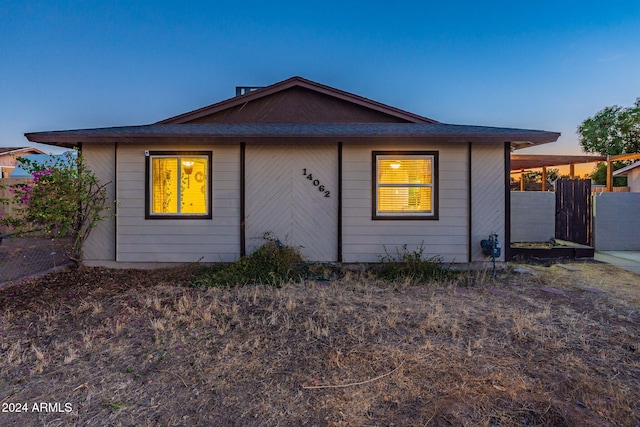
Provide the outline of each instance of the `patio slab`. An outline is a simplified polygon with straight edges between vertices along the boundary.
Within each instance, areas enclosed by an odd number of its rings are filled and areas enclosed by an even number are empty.
[[[594,257],[596,261],[604,262],[610,264],[615,265],[626,270],[639,274],[640,274],[640,251],[596,251]]]

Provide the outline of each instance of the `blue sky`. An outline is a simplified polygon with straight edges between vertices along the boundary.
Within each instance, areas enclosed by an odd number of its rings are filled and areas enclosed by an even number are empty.
[[[528,152],[575,154],[580,152],[575,131],[580,122],[608,105],[630,106],[640,94],[640,2],[636,0],[599,2],[591,1],[454,1],[441,2],[365,1],[283,2],[247,1],[7,1],[0,3],[0,146],[28,146],[24,132],[147,124],[234,96],[235,85],[267,85],[297,75],[447,123],[540,129],[563,132],[558,143],[536,147]]]

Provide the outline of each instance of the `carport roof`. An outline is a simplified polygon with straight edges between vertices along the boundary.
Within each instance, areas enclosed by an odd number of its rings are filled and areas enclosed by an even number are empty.
[[[544,167],[587,163],[604,161],[608,160],[606,156],[580,155],[540,155],[518,154],[511,154],[511,165],[510,169],[514,171],[526,169],[532,169]]]
[[[513,148],[520,148],[557,141],[560,133],[538,130],[432,123],[294,123],[278,124],[274,123],[258,124],[214,124],[164,124],[39,132],[24,134],[29,141],[56,145],[66,147],[71,147],[83,143],[139,142],[166,142],[187,141],[211,143],[252,141],[257,142],[275,142],[289,139],[319,141],[325,140],[351,142],[390,141],[394,140],[457,143],[474,142],[483,143],[510,142]]]

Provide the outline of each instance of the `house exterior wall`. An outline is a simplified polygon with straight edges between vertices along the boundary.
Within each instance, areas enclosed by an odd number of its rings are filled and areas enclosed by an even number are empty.
[[[90,263],[96,261],[114,261],[116,257],[115,246],[115,217],[116,209],[115,198],[116,178],[115,174],[116,156],[116,143],[109,144],[92,145],[86,145],[82,150],[82,154],[89,169],[93,172],[101,184],[106,184],[107,194],[107,209],[103,213],[104,217],[91,232],[84,244],[83,253],[84,261]]]
[[[118,184],[117,196],[118,203],[116,261],[121,262],[227,262],[238,259],[240,251],[240,145],[206,145],[182,144],[176,140],[176,144],[130,144],[118,146],[117,180]],[[211,203],[212,219],[208,220],[194,219],[145,219],[145,150],[154,151],[212,151],[212,173],[213,199]]]
[[[489,260],[482,252],[480,241],[487,238],[493,233],[497,234],[499,241],[504,245],[499,260],[504,262],[505,256],[505,217],[506,213],[505,200],[505,175],[504,144],[472,144],[471,149],[471,184],[472,188],[471,195],[471,261],[476,262]]]
[[[556,196],[554,192],[522,191],[511,191],[511,242],[546,242],[555,237],[555,216]]]
[[[387,253],[394,256],[406,249],[412,252],[422,247],[425,256],[439,256],[446,262],[486,261],[479,244],[494,231],[504,240],[505,224],[504,145],[428,144],[349,143],[342,146],[342,192],[341,241],[342,263],[377,262]],[[117,216],[100,223],[85,245],[85,261],[131,263],[228,262],[238,259],[241,253],[241,148],[239,144],[220,145],[176,144],[123,144],[85,145],[83,152],[89,165],[103,182],[112,181],[109,187],[110,199],[117,199]],[[212,151],[212,219],[145,219],[145,151]],[[410,220],[372,219],[372,151],[438,151],[438,219]],[[317,163],[295,157],[304,154],[305,147],[281,150],[274,148],[265,152],[276,157],[289,156],[291,161],[286,163],[300,169],[300,181],[291,173],[291,184],[310,185],[314,191],[298,193],[292,199],[302,215],[310,208],[313,213],[322,210],[312,202],[299,197],[320,195],[312,181],[306,182],[301,168],[308,168],[310,173],[323,156],[331,160],[324,172],[334,176],[320,179],[337,201],[339,195],[338,170],[338,142],[309,153],[319,157]],[[338,232],[338,207],[333,205],[331,222],[315,218],[308,222],[300,221],[299,227],[316,227],[337,246]],[[259,187],[245,181],[247,194],[245,243],[249,254],[255,242],[251,238],[251,191],[261,191]],[[245,179],[250,179],[261,158],[251,159],[252,147],[247,143]],[[265,213],[263,220],[271,215],[277,220],[282,213]],[[276,173],[277,169],[272,167],[264,173]]]
[[[640,250],[640,215],[636,214],[640,211],[640,193],[610,193],[604,192],[593,194],[593,238],[595,251],[636,251]]]
[[[333,262],[338,261],[338,143],[314,144],[288,143],[286,144],[247,144],[245,157],[246,161],[245,171],[246,193],[245,197],[246,213],[245,225],[247,253],[249,254],[266,241],[261,238],[267,232],[288,245],[299,248],[303,257],[312,261]]]
[[[0,154],[0,178],[10,178],[11,174],[18,163],[18,158],[29,154],[43,153],[39,150],[27,149],[21,149],[8,153],[4,153]]]
[[[468,262],[468,178],[467,149],[466,145],[402,144],[345,144],[343,148],[342,221],[342,245],[343,261],[349,263],[366,262],[379,262],[385,251],[394,256],[407,244],[407,250],[413,252],[422,246],[425,256],[440,256],[446,262]],[[439,220],[372,220],[372,151],[388,151],[439,151]]]
[[[628,172],[627,177],[627,185],[630,189],[630,192],[640,193],[640,167],[637,167]]]

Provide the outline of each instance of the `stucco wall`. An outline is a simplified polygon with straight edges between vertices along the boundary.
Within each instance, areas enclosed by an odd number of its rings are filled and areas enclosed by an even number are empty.
[[[546,242],[555,237],[555,193],[550,192],[518,191],[511,191],[511,242]]]
[[[636,251],[640,250],[640,197],[640,193],[595,193],[593,201],[593,225],[594,245],[595,249],[601,251],[612,250],[623,251],[628,250]]]

